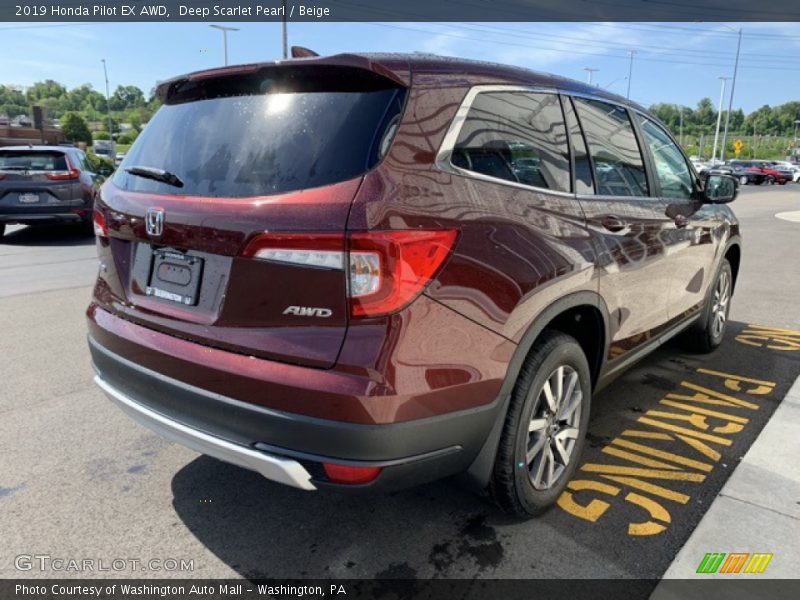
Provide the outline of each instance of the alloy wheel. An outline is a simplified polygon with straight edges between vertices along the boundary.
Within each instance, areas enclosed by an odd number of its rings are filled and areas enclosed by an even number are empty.
[[[748,182],[748,178],[745,176],[741,176],[739,180],[740,184],[743,185],[747,185]]]
[[[731,296],[731,281],[728,271],[722,270],[715,289],[711,312],[711,331],[714,338],[720,337],[724,330],[727,320],[729,304]]]
[[[546,490],[552,488],[562,475],[570,461],[578,438],[583,396],[580,377],[577,371],[568,365],[561,365],[554,370],[545,381],[533,406],[532,414],[528,429],[528,439],[525,459],[530,480],[536,490]]]

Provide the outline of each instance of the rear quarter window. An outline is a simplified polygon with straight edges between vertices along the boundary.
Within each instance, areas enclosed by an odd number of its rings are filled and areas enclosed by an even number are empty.
[[[566,130],[559,98],[556,94],[520,92],[482,92],[475,97],[460,132],[451,156],[451,163],[458,168],[492,177],[535,187],[565,192],[570,192],[570,166]]]

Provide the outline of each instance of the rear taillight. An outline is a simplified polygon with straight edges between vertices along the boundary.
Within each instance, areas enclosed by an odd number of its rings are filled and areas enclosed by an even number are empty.
[[[0,180],[3,180],[6,176],[5,174],[0,173]]]
[[[256,258],[299,265],[344,269],[344,237],[339,234],[313,233],[309,234],[279,233],[277,234],[262,234],[253,239],[244,250],[243,255]]]
[[[438,270],[452,249],[456,236],[456,230],[401,230],[397,231],[371,232],[351,234],[349,246],[349,265],[351,312],[353,316],[377,316],[392,313],[404,307],[419,294]]]
[[[457,236],[456,230],[396,230],[352,233],[346,236],[337,234],[262,234],[253,239],[243,251],[244,256],[298,265],[347,270],[351,315],[355,317],[373,317],[394,313],[410,303],[423,289],[439,269],[450,252]]]
[[[355,485],[353,484],[363,484],[368,483],[377,478],[381,471],[381,467],[372,467],[352,466],[327,463],[323,463],[323,468],[328,479],[334,483]]]
[[[106,220],[104,216],[98,209],[94,209],[93,216],[93,227],[95,235],[99,237],[108,237],[108,230]]]

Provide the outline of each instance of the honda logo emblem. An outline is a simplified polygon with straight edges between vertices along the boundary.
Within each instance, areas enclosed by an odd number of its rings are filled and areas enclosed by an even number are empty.
[[[147,234],[154,237],[158,237],[162,235],[164,222],[164,213],[163,209],[157,208],[147,208],[145,223]]]

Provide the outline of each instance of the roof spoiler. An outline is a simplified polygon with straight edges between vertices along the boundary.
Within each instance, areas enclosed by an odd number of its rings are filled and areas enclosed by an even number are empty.
[[[312,51],[295,45],[292,49],[293,58],[289,60],[246,64],[221,67],[190,73],[162,81],[157,83],[155,93],[161,102],[165,102],[173,86],[182,82],[214,78],[255,72],[263,68],[276,67],[302,67],[306,65],[324,65],[349,67],[367,70],[386,78],[404,87],[409,87],[411,79],[411,74],[409,65],[406,61],[403,68],[398,68],[396,63],[391,66],[383,64],[380,60],[363,55],[345,53],[325,57],[321,57]]]

